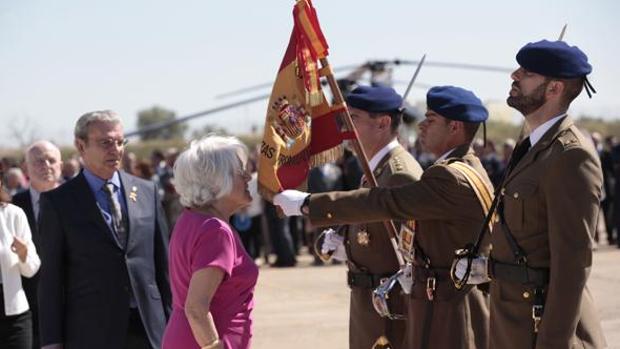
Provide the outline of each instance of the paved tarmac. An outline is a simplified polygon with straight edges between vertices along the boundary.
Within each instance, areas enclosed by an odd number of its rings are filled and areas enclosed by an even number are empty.
[[[254,328],[253,349],[313,349],[317,348],[344,349],[348,348],[348,289],[345,283],[346,268],[342,265],[311,266],[311,258],[307,255],[300,257],[299,266],[292,268],[272,268],[262,265],[256,292],[256,303],[254,313]],[[605,246],[595,252],[594,263],[588,285],[600,310],[603,327],[609,347],[613,349],[620,349],[620,248]]]

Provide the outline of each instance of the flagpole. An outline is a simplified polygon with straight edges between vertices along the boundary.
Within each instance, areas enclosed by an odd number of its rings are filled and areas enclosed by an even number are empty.
[[[327,58],[321,58],[321,75],[325,77],[327,80],[334,98],[335,104],[340,105],[345,105],[344,112],[344,120],[349,131],[353,133],[355,137],[352,141],[353,148],[359,159],[365,176],[371,188],[377,187],[378,185],[373,173],[370,168],[367,156],[359,141],[359,137],[356,129],[352,121],[348,108],[345,104],[343,95],[334,77],[333,72]],[[401,266],[405,265],[404,259],[398,247],[396,226],[394,224],[392,220],[382,222],[386,229],[399,264]]]

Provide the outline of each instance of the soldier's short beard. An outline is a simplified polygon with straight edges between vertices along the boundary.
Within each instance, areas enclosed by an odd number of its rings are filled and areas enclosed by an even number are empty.
[[[527,96],[523,95],[520,89],[518,90],[519,94],[516,96],[509,96],[507,99],[507,104],[520,112],[525,116],[531,114],[545,104],[546,100],[545,93],[546,87],[547,89],[548,82],[544,82],[539,85],[534,91]]]

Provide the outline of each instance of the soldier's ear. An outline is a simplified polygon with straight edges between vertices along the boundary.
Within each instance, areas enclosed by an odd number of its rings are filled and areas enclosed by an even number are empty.
[[[391,118],[390,116],[386,114],[380,118],[379,125],[379,127],[380,129],[389,128],[391,124]]]
[[[553,80],[552,79],[547,86],[547,93],[551,94],[553,96],[561,96],[564,90],[564,85],[561,81]]]

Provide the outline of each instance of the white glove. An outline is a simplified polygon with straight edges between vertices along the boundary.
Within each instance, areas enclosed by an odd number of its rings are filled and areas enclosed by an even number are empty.
[[[467,284],[475,285],[485,283],[491,281],[491,280],[488,276],[487,270],[488,260],[486,257],[479,256],[481,257],[474,258],[472,261],[471,269]],[[455,271],[455,275],[461,280],[465,274],[467,268],[468,260],[467,258],[462,258],[458,260]]]
[[[344,237],[336,233],[335,230],[330,228],[325,231],[323,242],[321,246],[321,253],[326,254],[331,251],[335,251],[338,247],[342,246],[344,241]]]
[[[411,263],[408,263],[400,269],[404,272],[398,277],[398,281],[402,289],[405,293],[406,294],[410,294],[414,283],[413,272],[413,268]]]
[[[284,190],[282,193],[276,194],[273,198],[273,204],[279,206],[282,210],[286,216],[299,216],[303,214],[300,209],[305,199],[309,194],[309,193],[299,191],[295,190]]]
[[[347,260],[347,256],[346,251],[344,247],[344,237],[338,234],[337,234],[335,230],[330,228],[324,231],[324,237],[323,242],[321,246],[321,252],[323,255],[327,254],[331,251],[334,251],[331,256],[335,260],[343,262]]]
[[[333,259],[338,261],[343,262],[347,261],[347,256],[345,248],[343,244],[341,244],[335,249],[333,255],[332,253],[332,257]]]

